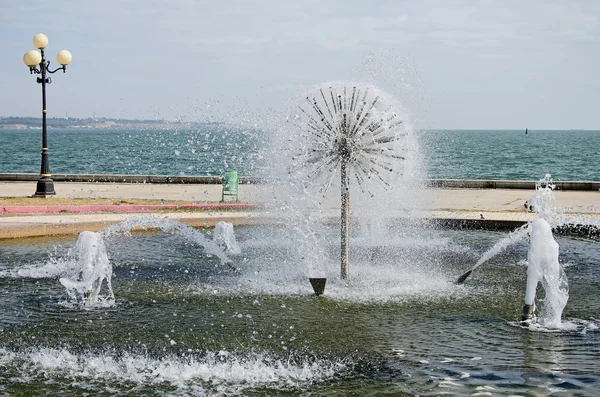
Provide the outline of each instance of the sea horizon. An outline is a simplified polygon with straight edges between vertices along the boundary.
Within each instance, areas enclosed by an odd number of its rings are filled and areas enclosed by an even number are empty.
[[[51,172],[65,174],[188,175],[222,175],[226,169],[238,169],[241,175],[255,177],[269,176],[268,158],[271,142],[268,130],[235,125],[210,124],[176,129],[137,128],[92,129],[94,134],[80,133],[89,129],[51,128],[48,133]],[[419,142],[419,156],[425,171],[423,177],[433,179],[537,180],[550,173],[556,181],[591,180],[600,180],[597,166],[600,162],[600,155],[596,148],[600,147],[600,131],[575,129],[563,130],[509,129],[416,129],[415,133]],[[0,129],[1,144],[0,173],[39,173],[40,155],[40,131],[35,129]]]

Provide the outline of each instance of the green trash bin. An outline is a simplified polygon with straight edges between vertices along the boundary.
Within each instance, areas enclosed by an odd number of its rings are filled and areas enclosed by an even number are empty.
[[[222,201],[225,202],[227,198],[233,197],[237,203],[238,199],[238,170],[230,170],[225,172],[222,182]]]

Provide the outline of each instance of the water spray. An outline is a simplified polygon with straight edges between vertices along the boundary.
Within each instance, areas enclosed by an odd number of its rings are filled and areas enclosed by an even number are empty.
[[[537,285],[541,283],[545,293],[540,322],[543,326],[556,328],[560,326],[562,313],[569,297],[567,276],[559,262],[559,245],[554,239],[551,225],[554,221],[557,210],[552,204],[555,199],[553,190],[556,188],[549,173],[536,183],[536,192],[526,205],[539,213],[537,219],[530,223],[530,245],[527,258],[528,265],[527,274],[527,282],[524,305],[522,311],[521,321],[526,324],[536,322],[536,307],[535,302]]]
[[[536,193],[526,202],[525,207],[538,213],[537,217],[534,221],[522,226],[497,243],[483,255],[474,267],[458,278],[457,284],[462,284],[476,268],[502,251],[503,249],[529,235],[530,239],[527,261],[527,281],[524,306],[522,307],[521,322],[525,324],[536,322],[537,315],[535,302],[537,285],[541,283],[545,291],[543,310],[540,322],[545,326],[555,328],[560,326],[562,312],[568,300],[568,283],[566,275],[559,262],[559,246],[553,237],[551,224],[554,220],[556,209],[551,205],[555,198],[553,192],[555,186],[552,182],[551,175],[547,173],[544,178],[536,182]]]
[[[234,231],[233,224],[229,222],[219,221],[215,226],[213,233],[213,237],[212,241],[221,248],[223,249],[226,254],[233,255],[241,255],[241,249],[237,243]]]
[[[325,178],[326,182],[320,189],[320,193],[325,195],[329,189],[339,168],[340,176],[341,212],[340,229],[341,233],[340,256],[342,281],[349,278],[349,233],[350,187],[351,181],[355,181],[361,190],[373,196],[367,182],[373,178],[387,188],[391,187],[388,176],[398,170],[401,161],[405,159],[397,150],[396,143],[407,134],[401,127],[402,122],[391,106],[385,104],[383,98],[375,93],[373,88],[341,85],[321,87],[316,95],[306,97],[306,102],[300,106],[302,127],[311,146],[309,150],[303,149],[293,157],[299,161],[300,168],[304,174],[305,185],[312,183],[320,176],[328,172],[332,175]]]
[[[69,270],[65,276],[59,279],[60,283],[65,287],[71,299],[86,306],[92,306],[101,301],[105,301],[110,302],[114,301],[114,296],[111,283],[112,273],[112,267],[107,255],[107,250],[101,233],[85,231],[80,233],[75,245],[70,251],[70,258],[73,265]],[[103,284],[105,284],[107,292],[103,296],[102,291]]]
[[[504,250],[504,249],[513,244],[520,241],[526,237],[529,231],[529,223],[522,226],[511,232],[504,238],[497,243],[491,248],[485,252],[475,265],[469,270],[458,278],[456,282],[457,284],[461,284],[465,282],[468,277],[480,266]]]
[[[527,201],[525,207],[538,212],[538,217],[551,221],[556,210],[550,203],[554,201],[553,189],[556,187],[552,183],[551,174],[546,174],[544,178],[536,182],[536,191],[532,198]],[[475,265],[468,271],[459,277],[456,282],[458,285],[464,283],[471,273],[481,265],[501,252],[509,246],[524,239],[530,232],[530,224],[528,223],[509,233],[509,235],[495,244],[492,248],[485,252]]]

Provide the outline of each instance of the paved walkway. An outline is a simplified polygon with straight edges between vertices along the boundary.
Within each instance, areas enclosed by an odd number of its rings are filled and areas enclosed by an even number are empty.
[[[107,226],[133,216],[166,217],[179,220],[191,226],[210,226],[222,220],[236,224],[266,222],[280,220],[282,214],[272,207],[267,209],[226,211],[218,208],[199,210],[190,208],[174,211],[166,207],[160,212],[136,211],[132,213],[118,213],[113,209],[110,213],[102,212],[96,213],[20,214],[16,213],[0,215],[0,238],[9,238],[76,233],[83,230],[102,230]],[[535,214],[525,212],[524,204],[533,194],[534,190],[502,189],[427,189],[419,193],[421,202],[419,206],[428,210],[415,212],[403,207],[401,202],[389,215],[398,217],[419,216],[424,218],[446,220],[474,220],[481,219],[500,222],[525,222],[535,219]],[[76,183],[55,183],[56,197],[76,198],[176,200],[187,203],[193,202],[200,204],[218,202],[221,198],[221,185],[163,184]],[[584,217],[594,224],[600,224],[600,191],[555,191],[556,207],[573,216]],[[240,185],[240,201],[255,204],[266,203],[275,193],[272,187],[261,185]],[[29,197],[35,190],[35,182],[0,182],[0,197]],[[336,217],[339,211],[332,207],[331,217]],[[48,199],[49,206],[53,199]]]

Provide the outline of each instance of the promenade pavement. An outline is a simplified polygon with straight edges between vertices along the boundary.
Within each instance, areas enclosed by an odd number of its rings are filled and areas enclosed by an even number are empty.
[[[274,187],[265,185],[240,185],[239,196],[241,202],[257,204],[256,209],[231,209],[215,206],[201,209],[192,207],[218,203],[221,199],[221,185],[177,184],[86,183],[55,182],[56,197],[43,200],[51,206],[56,199],[95,199],[111,205],[116,201],[141,200],[157,200],[189,206],[184,209],[163,208],[160,212],[136,209],[131,212],[119,212],[115,209],[102,212],[86,213],[71,213],[64,211],[56,213],[22,213],[18,211],[6,214],[0,202],[0,239],[77,233],[83,230],[99,230],[133,216],[155,217],[176,219],[191,226],[211,226],[220,221],[227,221],[236,224],[275,222],[281,219],[281,214],[276,207],[263,207],[275,193]],[[488,221],[522,223],[533,220],[536,215],[525,211],[524,203],[534,195],[534,190],[516,189],[451,189],[429,188],[418,196],[425,200],[420,207],[428,210],[417,212],[417,216],[432,219],[456,221],[469,221],[483,219]],[[597,225],[600,221],[600,191],[555,191],[556,207],[573,216],[585,217]],[[27,199],[35,190],[36,182],[0,182],[0,197],[22,197],[18,206],[28,207]],[[415,212],[410,212],[400,206],[389,215],[400,217],[415,216]],[[332,216],[339,216],[339,210],[332,209]],[[36,200],[38,208],[40,200]]]

